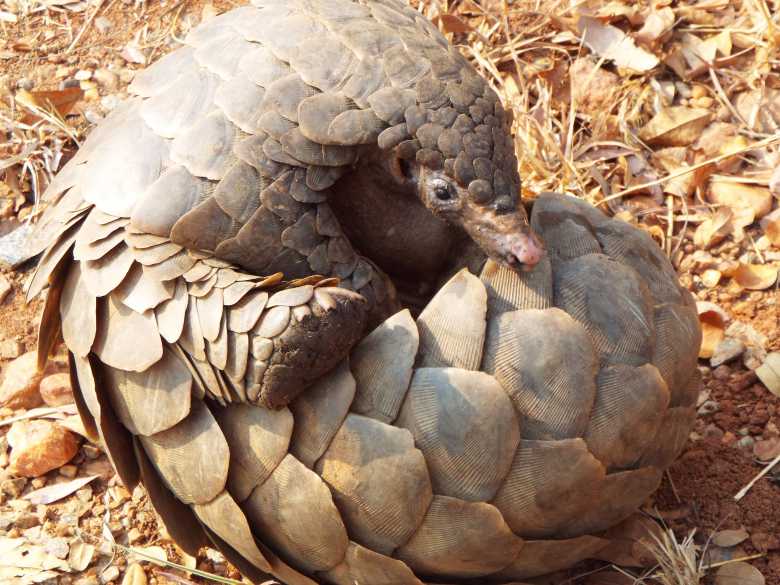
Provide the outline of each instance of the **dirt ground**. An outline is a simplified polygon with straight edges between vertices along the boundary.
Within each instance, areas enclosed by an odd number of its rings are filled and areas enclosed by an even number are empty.
[[[191,26],[241,2],[190,0],[171,2],[116,0],[82,2],[0,1],[0,110],[6,143],[0,146],[0,162],[19,154],[27,143],[34,145],[28,157],[42,184],[47,177],[45,152],[61,152],[64,160],[73,152],[74,141],[62,132],[15,126],[24,109],[12,99],[20,92],[79,88],[82,92],[63,118],[71,133],[80,138],[120,100],[134,72],[172,48]],[[780,453],[780,400],[761,383],[752,369],[757,365],[742,355],[716,367],[699,360],[704,381],[695,428],[681,458],[669,469],[660,490],[644,510],[659,517],[681,537],[696,529],[695,541],[704,551],[713,532],[743,528],[748,536],[734,548],[716,550],[721,557],[763,555],[750,561],[763,575],[768,585],[780,585],[780,466],[758,481],[741,501],[734,501],[735,494],[760,472],[769,452]],[[612,194],[678,171],[652,157],[644,167],[629,156],[603,153],[603,166],[572,164],[570,170],[555,157],[577,150],[575,142],[548,147],[552,135],[566,134],[565,106],[553,106],[555,92],[576,92],[571,71],[562,67],[553,43],[570,41],[567,50],[576,52],[576,40],[555,40],[567,32],[568,5],[518,3],[530,7],[484,28],[484,10],[499,10],[506,3],[423,2],[425,10],[457,41],[477,47],[470,55],[496,79],[502,94],[517,112],[530,111],[535,123],[520,115],[517,129],[525,194],[531,196],[546,189],[567,190],[597,201],[606,184]],[[696,234],[715,208],[700,205],[705,188],[697,184],[687,195],[695,210],[686,210],[682,198],[659,183],[610,201],[609,211],[643,226],[665,246],[697,300],[716,303],[730,323],[743,323],[763,336],[755,361],[780,348],[780,295],[777,282],[757,290],[741,285],[734,263],[779,265],[778,244],[765,245],[765,225],[756,219],[703,242]],[[107,504],[112,514],[108,524],[120,543],[143,547],[162,546],[172,559],[184,560],[160,531],[142,492],[129,494],[112,475],[103,456],[84,446],[74,464],[96,470],[102,476],[70,498],[40,511],[53,524],[76,513],[86,542],[100,548]],[[0,269],[13,291],[0,306],[0,340],[21,340],[25,352],[34,349],[41,302],[25,305],[21,286],[33,267],[29,262],[16,269]],[[630,100],[626,84],[613,101],[627,105],[600,119],[593,109],[577,119],[600,149],[612,148],[622,132],[618,118],[636,114],[639,82],[650,85],[649,79],[632,80]],[[11,225],[35,213],[35,184],[17,163],[0,183],[0,222]],[[711,165],[722,175],[744,171],[750,186],[772,186],[767,174],[778,161],[773,149],[758,154],[743,148],[731,159],[721,158]],[[617,16],[605,9],[600,19],[636,33],[646,29],[648,7],[632,12],[624,2],[590,2],[599,9],[610,5]],[[683,34],[714,35],[725,29],[724,20],[732,17],[735,29],[744,25],[743,12],[727,3],[709,2],[721,11],[706,22],[689,22]],[[760,88],[766,93],[775,91],[775,36],[767,36],[760,46],[770,52]],[[196,560],[199,569],[239,579],[239,575],[217,554],[204,554]],[[148,566],[151,583],[201,583],[200,577]],[[736,125],[734,136],[764,141],[774,129],[747,130],[710,103],[719,123]],[[721,97],[707,74],[687,84],[708,88],[683,99],[687,105],[707,108],[701,97]],[[59,583],[97,584],[104,559],[82,573],[60,578]],[[754,63],[741,61],[741,45],[734,36],[734,49],[721,66],[732,71],[747,71]],[[724,154],[698,142],[687,162],[692,165]],[[753,79],[740,85],[731,74],[725,92],[731,98],[760,85]],[[581,569],[557,577],[557,583],[600,583],[592,576],[574,579]],[[592,76],[609,73],[605,83],[624,82],[621,70],[608,64]],[[655,53],[667,55],[675,34],[653,40]],[[595,89],[581,101],[594,100],[596,110],[604,105]],[[506,26],[513,43],[496,42]],[[685,4],[674,3],[678,18],[686,19]],[[773,189],[768,205],[777,211],[778,199]],[[760,2],[774,18],[774,5]],[[676,213],[672,229],[664,218]],[[703,582],[715,582],[713,570]],[[0,419],[17,414],[6,409]],[[121,554],[116,566],[127,566]]]

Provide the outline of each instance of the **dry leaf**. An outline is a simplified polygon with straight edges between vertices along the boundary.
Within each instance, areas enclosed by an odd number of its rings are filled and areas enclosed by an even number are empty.
[[[771,212],[773,199],[771,193],[767,188],[754,185],[743,184],[720,177],[712,177],[710,184],[708,199],[711,203],[725,205],[735,210],[741,208],[748,208],[753,211],[755,219],[759,219]]]
[[[583,41],[595,54],[615,62],[618,67],[640,72],[648,71],[659,64],[658,57],[636,46],[633,40],[617,27],[603,23],[599,20],[592,17],[581,15],[578,22],[578,28],[583,36]]]
[[[34,504],[47,504],[55,502],[75,492],[98,477],[98,474],[89,476],[78,478],[62,483],[50,485],[28,493],[22,498],[29,500]]]
[[[775,217],[768,218],[767,221],[762,223],[765,234],[773,246],[780,247],[780,213],[777,213]],[[775,211],[780,211],[779,209]]]
[[[148,547],[134,547],[128,550],[128,558],[134,561],[148,561],[148,559],[141,556],[152,557],[161,561],[167,561],[167,553],[161,546],[150,546]],[[133,555],[133,552],[138,552],[138,555]]]
[[[699,225],[694,233],[694,243],[697,247],[705,250],[721,242],[731,232],[730,222],[733,216],[733,212],[728,207],[721,207],[710,217],[706,219]]]
[[[36,113],[36,110],[43,110],[49,112],[55,111],[63,118],[70,113],[75,105],[83,96],[83,91],[77,87],[72,87],[61,90],[43,91],[37,91],[29,92],[25,90],[19,90],[15,97],[16,102],[32,111],[23,117],[22,123],[29,124],[41,119]]]
[[[640,130],[639,137],[650,145],[659,146],[688,146],[698,139],[704,129],[712,119],[712,113],[708,110],[683,106],[673,106],[662,110],[651,119],[645,127]]]
[[[720,547],[732,547],[737,545],[749,538],[748,532],[742,527],[742,528],[717,531],[712,536],[711,542]]]
[[[780,397],[780,352],[772,352],[766,356],[764,363],[755,370],[756,374],[763,384],[775,395]]]
[[[774,285],[777,280],[778,274],[778,267],[769,265],[757,265],[740,263],[734,275],[734,280],[743,288],[751,290],[764,290]]]
[[[674,25],[675,19],[674,11],[670,7],[666,7],[652,11],[647,17],[643,26],[635,35],[635,39],[640,43],[647,45],[651,45],[663,36]]]
[[[449,14],[442,14],[434,18],[434,23],[437,24],[444,33],[468,33],[474,31],[473,27],[456,16]]]
[[[697,302],[697,308],[700,325],[702,329],[702,341],[698,357],[708,359],[712,357],[717,346],[725,336],[725,324],[728,318],[724,310],[713,303],[707,302]]]
[[[95,552],[95,546],[85,543],[80,540],[76,540],[71,544],[68,559],[68,563],[73,570],[78,571],[82,571],[86,569],[91,562]]]
[[[768,462],[773,460],[780,455],[780,438],[775,437],[767,440],[760,440],[755,443],[753,449],[753,453],[756,458],[762,461]]]
[[[717,570],[714,581],[716,585],[765,585],[765,579],[758,569],[747,563],[741,561],[724,565]]]

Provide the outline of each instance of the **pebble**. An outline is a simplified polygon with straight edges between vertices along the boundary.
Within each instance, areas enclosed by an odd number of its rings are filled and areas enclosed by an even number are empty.
[[[119,88],[119,76],[114,72],[104,68],[96,69],[93,75],[95,80],[99,86],[109,90],[114,91]]]
[[[69,374],[65,373],[58,373],[44,377],[41,381],[39,387],[40,394],[44,402],[49,406],[58,406],[73,403],[74,399]]]
[[[5,375],[0,388],[0,405],[12,408],[32,408],[41,405],[43,401],[38,391],[38,386],[43,376],[37,369],[37,354],[33,350],[15,359],[5,368]]]
[[[731,373],[731,369],[726,365],[721,365],[714,369],[712,373],[713,377],[718,380],[726,380],[730,377]]]
[[[60,475],[69,478],[75,478],[78,472],[78,466],[69,464],[68,465],[64,465],[58,469]]]
[[[8,441],[11,446],[10,469],[12,473],[26,477],[36,477],[62,466],[75,456],[79,447],[79,440],[76,435],[53,422],[46,420],[23,420],[13,423],[8,433]]]
[[[744,353],[746,349],[746,347],[744,343],[738,339],[726,337],[717,345],[710,360],[710,364],[713,368],[719,366],[738,357]]]
[[[12,339],[9,339],[0,341],[0,359],[15,359],[24,353],[24,344],[18,340]]]
[[[118,567],[111,565],[103,571],[100,577],[102,583],[108,583],[114,581],[118,579],[120,575]]]
[[[11,478],[0,481],[0,493],[16,498],[20,497],[28,479],[22,477]]]
[[[86,81],[91,79],[93,75],[92,71],[83,69],[82,69],[75,72],[74,78],[80,81]]]
[[[750,436],[745,436],[738,440],[736,444],[737,448],[748,450],[752,450],[755,443],[755,439]]]
[[[708,400],[700,406],[698,410],[698,414],[703,415],[711,414],[716,412],[721,408],[718,402],[714,400]]]

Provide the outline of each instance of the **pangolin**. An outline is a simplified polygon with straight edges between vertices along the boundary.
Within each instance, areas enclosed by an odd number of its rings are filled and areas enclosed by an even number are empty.
[[[68,350],[75,398],[87,431],[100,438],[125,485],[142,483],[173,537],[190,554],[211,542],[247,575],[298,585],[321,580],[335,584],[420,585],[419,574],[435,580],[461,578],[514,580],[556,570],[598,553],[608,541],[594,535],[635,511],[681,448],[693,417],[698,326],[689,293],[680,288],[670,264],[648,236],[568,196],[540,196],[529,222],[522,203],[509,114],[486,82],[426,18],[398,0],[259,0],[204,22],[187,36],[185,44],[135,76],[128,97],[97,127],[48,188],[41,229],[48,241],[27,293],[32,297],[49,285],[38,343],[41,363],[62,337]],[[426,305],[417,320],[400,302]]]

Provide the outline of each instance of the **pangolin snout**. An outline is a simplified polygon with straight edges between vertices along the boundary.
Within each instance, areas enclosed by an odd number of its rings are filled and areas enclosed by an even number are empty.
[[[544,254],[544,248],[538,236],[528,228],[526,231],[507,235],[509,252],[506,255],[505,263],[512,269],[526,271],[532,269],[542,258]]]

